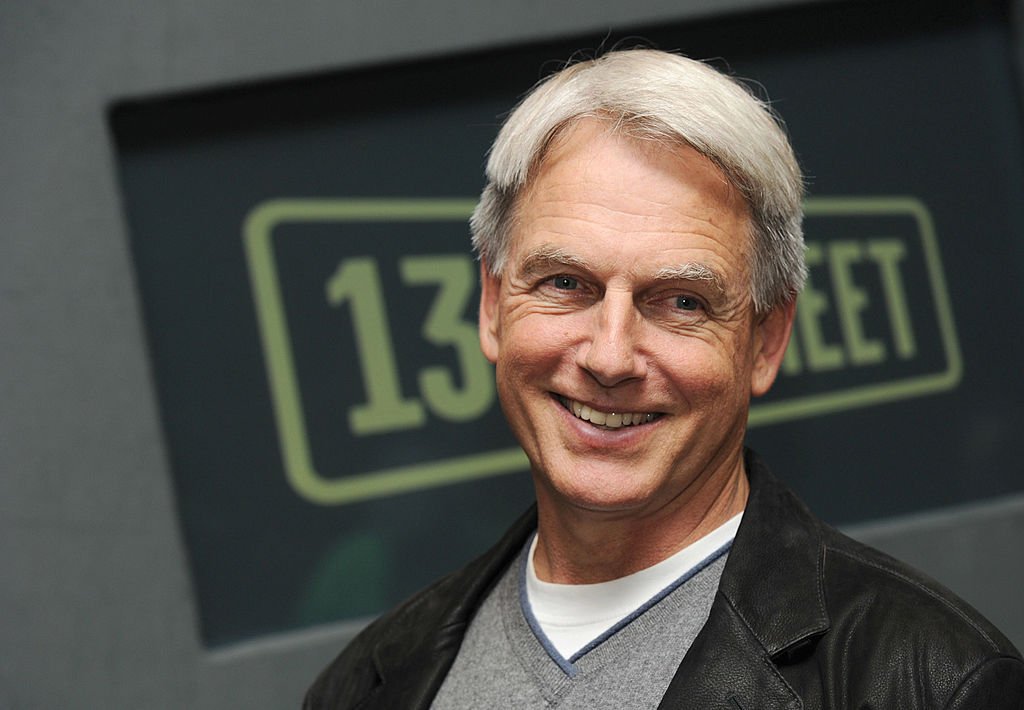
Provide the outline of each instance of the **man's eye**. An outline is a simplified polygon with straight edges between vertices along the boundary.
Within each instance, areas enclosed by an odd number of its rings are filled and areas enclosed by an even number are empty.
[[[577,279],[567,276],[556,276],[551,280],[551,284],[557,289],[562,290],[575,290],[579,285]]]
[[[695,298],[688,296],[677,296],[675,299],[675,307],[681,310],[692,311],[699,309],[701,306],[700,302]]]

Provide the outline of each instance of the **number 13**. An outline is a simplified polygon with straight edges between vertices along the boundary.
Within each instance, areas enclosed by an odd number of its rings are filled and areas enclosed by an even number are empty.
[[[466,421],[480,416],[490,408],[494,398],[494,389],[490,366],[480,351],[476,325],[461,318],[475,285],[475,273],[471,258],[463,255],[404,256],[398,263],[402,283],[412,286],[437,284],[438,292],[427,314],[421,333],[425,340],[437,346],[454,346],[462,386],[457,385],[451,372],[443,366],[425,367],[418,374],[419,389],[431,412],[448,421]],[[357,436],[421,427],[426,423],[426,414],[419,398],[402,396],[398,375],[394,342],[388,322],[377,261],[371,257],[356,257],[342,261],[326,284],[327,301],[335,307],[350,302],[355,340],[367,402],[349,407],[348,418],[350,430]]]

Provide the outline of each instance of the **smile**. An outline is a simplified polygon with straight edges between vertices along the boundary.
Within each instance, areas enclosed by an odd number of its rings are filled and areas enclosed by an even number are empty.
[[[655,421],[662,414],[647,412],[630,412],[624,413],[600,411],[589,406],[562,396],[557,396],[558,401],[578,418],[597,426],[612,429],[646,424]]]

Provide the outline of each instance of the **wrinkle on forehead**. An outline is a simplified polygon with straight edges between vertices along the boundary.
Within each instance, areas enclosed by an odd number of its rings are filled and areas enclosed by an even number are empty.
[[[743,240],[740,249],[748,247],[750,210],[748,202],[717,164],[685,142],[670,146],[637,138],[614,131],[608,123],[598,118],[588,117],[570,124],[558,137],[523,187],[516,201],[512,232],[516,233],[531,216],[530,212],[548,203],[561,202],[563,191],[593,182],[606,185],[614,183],[615,176],[608,174],[607,151],[624,149],[632,153],[646,169],[675,181],[675,190],[671,195],[661,194],[658,199],[624,175],[614,190],[614,198],[635,200],[630,207],[615,207],[602,200],[589,200],[590,206],[610,214],[628,214],[646,222],[678,216],[680,230],[689,231],[684,225],[706,225],[718,231],[740,213],[745,223],[739,237]],[[573,169],[566,171],[564,163],[571,160]],[[595,217],[580,216],[595,222]],[[589,204],[585,197],[580,204]]]
[[[645,159],[652,168],[686,155],[696,156],[710,168],[704,176],[705,187],[720,193],[726,201],[750,214],[750,205],[744,190],[731,180],[726,170],[717,162],[687,141],[645,130],[633,121],[614,120],[609,115],[581,115],[557,128],[535,160],[524,183],[520,197],[530,191],[542,172],[569,153],[576,151],[580,147],[573,142],[582,135],[585,141],[609,139],[621,141]],[[628,129],[632,127],[642,129],[638,131]]]
[[[671,281],[699,283],[723,294],[744,290],[749,273],[750,226],[748,205],[712,161],[685,144],[672,151],[652,150],[654,146],[609,132],[599,121],[581,120],[562,134],[518,199],[511,251],[520,275],[544,275],[562,267],[607,277],[612,275],[646,283]],[[618,246],[628,244],[633,238],[647,242],[642,263],[636,262],[637,252],[619,253]],[[590,244],[604,243],[607,253],[595,253]]]

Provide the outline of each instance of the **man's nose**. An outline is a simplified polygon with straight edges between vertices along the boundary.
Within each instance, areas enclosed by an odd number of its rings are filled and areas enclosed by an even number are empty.
[[[611,387],[630,380],[641,379],[646,375],[646,362],[639,348],[639,338],[642,325],[642,317],[636,308],[631,294],[627,292],[606,292],[601,301],[592,307],[593,316],[590,336],[578,350],[577,363],[604,387]]]

